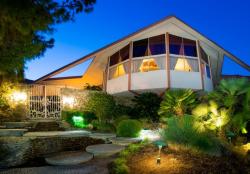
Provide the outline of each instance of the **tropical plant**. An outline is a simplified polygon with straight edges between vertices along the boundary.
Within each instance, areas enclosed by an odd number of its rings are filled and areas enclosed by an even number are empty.
[[[157,112],[160,106],[161,100],[161,99],[157,94],[149,92],[148,92],[135,96],[133,100],[131,100],[135,103],[134,106],[133,111],[134,109],[134,118],[145,118],[149,119],[153,121],[157,121],[159,120],[159,116]]]
[[[177,144],[182,146],[200,151],[209,154],[217,155],[220,154],[220,150],[221,146],[219,141],[214,135],[209,132],[206,131],[200,132],[198,127],[196,127],[195,122],[196,122],[193,116],[187,115],[182,116],[184,117],[172,117],[167,119],[167,126],[166,128],[163,132],[163,138],[168,142],[173,144]]]
[[[196,106],[192,111],[192,113],[195,119],[197,127],[202,131],[206,131],[206,129],[213,130],[220,130],[225,126],[227,125],[230,120],[229,110],[225,108],[219,108],[215,101],[209,101],[209,103],[202,103]]]
[[[247,124],[250,120],[250,81],[244,78],[240,78],[242,79],[231,79],[221,80],[220,84],[218,86],[215,91],[208,94],[208,99],[210,99],[214,100],[219,104],[219,108],[225,108],[228,110],[230,117],[231,115],[230,120],[227,126],[227,130],[228,129],[236,134],[245,133],[247,133],[246,126]]]
[[[141,123],[139,121],[131,119],[127,119],[129,120],[124,120],[119,123],[117,129],[117,136],[126,137],[138,137],[139,135],[140,130],[141,132],[142,127]]]
[[[102,92],[97,91],[95,92],[90,92],[86,103],[84,106],[84,110],[95,114],[95,115],[101,123],[102,122],[108,122],[112,120],[114,115],[115,107],[116,104],[114,99],[112,95],[106,94],[108,93]]]
[[[94,85],[90,85],[88,82],[84,87],[85,90],[91,90],[98,91],[102,91],[102,88],[100,86]]]
[[[160,108],[158,112],[163,118],[166,117],[170,117],[175,115],[180,116],[184,116],[182,115],[186,114],[196,105],[197,101],[197,97],[195,93],[190,89],[180,89],[176,90],[167,90],[165,94],[164,98],[160,105]]]

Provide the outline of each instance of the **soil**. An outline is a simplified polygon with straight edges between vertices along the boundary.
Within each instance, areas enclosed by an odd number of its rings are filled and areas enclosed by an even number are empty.
[[[238,174],[250,174],[250,164],[246,165],[240,160],[237,158],[232,156],[224,157],[219,157],[203,155],[196,153],[192,153],[187,151],[179,150],[163,149],[161,153],[161,163],[157,165],[156,161],[158,154],[158,149],[154,147],[146,147],[141,150],[128,159],[128,164],[130,171],[130,173],[135,174],[195,174],[207,174],[205,173],[214,174],[231,174],[229,173]]]

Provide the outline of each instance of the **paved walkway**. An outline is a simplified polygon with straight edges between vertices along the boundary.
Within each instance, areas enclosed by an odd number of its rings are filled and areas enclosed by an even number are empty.
[[[0,174],[108,174],[108,164],[114,160],[116,158],[112,157],[108,157],[104,159],[102,158],[96,158],[84,164],[76,166],[48,166],[38,167],[22,168],[18,168],[10,169],[2,171],[0,169]]]

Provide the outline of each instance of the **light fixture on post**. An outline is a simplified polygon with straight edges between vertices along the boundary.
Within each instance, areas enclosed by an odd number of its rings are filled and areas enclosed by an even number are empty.
[[[160,140],[156,141],[154,143],[158,148],[158,155],[156,160],[156,164],[159,165],[161,164],[161,152],[162,148],[166,146],[166,143],[164,141]]]

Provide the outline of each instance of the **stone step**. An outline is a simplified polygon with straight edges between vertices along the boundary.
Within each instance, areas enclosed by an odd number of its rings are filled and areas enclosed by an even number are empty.
[[[92,138],[101,139],[105,140],[109,139],[117,137],[116,136],[116,134],[110,133],[93,133],[89,136]]]
[[[53,165],[78,165],[86,162],[92,159],[94,155],[86,152],[80,151],[67,151],[65,152],[61,152],[50,156],[45,158],[45,160],[48,164]]]
[[[60,124],[58,122],[54,121],[37,121],[39,122],[34,122],[35,125],[34,126],[31,130],[32,131],[39,131],[37,132],[44,131],[63,131],[64,129],[60,127]]]
[[[49,131],[33,132],[28,132],[23,135],[25,137],[89,137],[90,133],[91,134],[89,131],[81,130],[74,130],[72,131]]]
[[[5,129],[7,127],[4,125],[0,125],[0,129]]]
[[[120,137],[114,137],[116,138],[112,138],[109,140],[113,143],[112,144],[122,145],[123,146],[128,146],[129,144],[141,142],[143,140],[139,138],[134,138]]]
[[[95,158],[96,157],[106,157],[111,156],[117,153],[118,153],[124,149],[125,147],[120,145],[110,144],[100,144],[96,145],[92,145],[87,147],[86,150],[88,152],[93,154]]]
[[[0,137],[6,136],[4,137],[9,136],[23,136],[23,134],[29,130],[26,129],[0,129]]]
[[[5,125],[7,129],[23,129],[28,128],[33,126],[33,123],[31,122],[4,122],[3,125]]]

